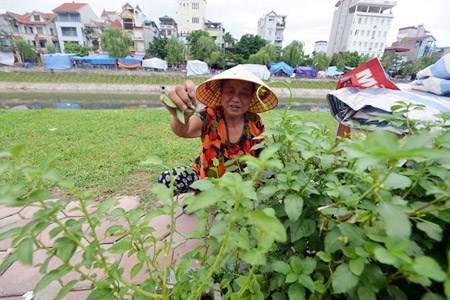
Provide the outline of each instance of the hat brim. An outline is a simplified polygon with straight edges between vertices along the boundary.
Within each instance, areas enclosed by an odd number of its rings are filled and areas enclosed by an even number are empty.
[[[250,105],[248,111],[254,113],[261,113],[275,108],[278,104],[278,98],[268,85],[252,74],[236,74],[236,72],[228,72],[226,71],[207,80],[198,86],[196,92],[196,97],[200,102],[209,107],[216,107],[220,106],[222,97],[221,86],[221,81],[226,80],[240,80],[253,83],[256,85],[255,92],[250,102]]]

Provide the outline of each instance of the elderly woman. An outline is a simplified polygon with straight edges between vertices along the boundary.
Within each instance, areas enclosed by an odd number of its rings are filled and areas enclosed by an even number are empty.
[[[166,107],[172,116],[171,123],[171,128],[176,135],[186,138],[195,138],[200,137],[202,142],[202,150],[200,156],[195,160],[193,171],[185,167],[172,170],[175,182],[175,194],[183,193],[189,191],[189,187],[195,180],[210,177],[220,177],[226,172],[226,162],[241,155],[258,155],[258,151],[252,149],[255,144],[260,143],[263,139],[254,139],[264,133],[264,126],[258,114],[276,107],[278,100],[276,96],[264,82],[240,65],[221,73],[206,81],[197,87],[190,81],[186,81],[184,85],[178,86],[168,94],[172,101],[185,113],[185,125],[178,120],[175,109]],[[194,108],[195,99],[203,103],[206,107],[194,113],[188,113],[187,108]],[[170,176],[169,171],[165,171],[160,176],[158,181],[169,186],[170,182]],[[259,97],[255,94],[259,92]]]

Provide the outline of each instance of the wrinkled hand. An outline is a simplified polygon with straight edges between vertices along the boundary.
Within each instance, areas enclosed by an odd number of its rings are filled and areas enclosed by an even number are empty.
[[[196,106],[195,93],[196,95],[196,86],[192,81],[188,80],[182,85],[177,85],[174,90],[173,90],[168,93],[169,98],[174,102],[176,106],[184,112],[190,108],[191,109],[195,110]]]

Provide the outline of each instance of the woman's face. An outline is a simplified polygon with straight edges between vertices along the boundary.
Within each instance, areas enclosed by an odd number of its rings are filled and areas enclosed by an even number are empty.
[[[225,113],[230,116],[236,117],[241,116],[246,113],[249,108],[251,100],[254,94],[254,87],[253,83],[248,82],[239,80],[226,80],[222,86],[222,99],[221,103]]]

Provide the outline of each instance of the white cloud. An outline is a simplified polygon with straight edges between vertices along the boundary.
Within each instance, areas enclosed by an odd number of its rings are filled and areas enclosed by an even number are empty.
[[[216,21],[222,22],[227,30],[231,32],[237,38],[246,33],[256,33],[257,19],[272,10],[280,14],[287,15],[287,23],[285,33],[285,45],[295,39],[305,42],[307,51],[311,51],[315,40],[328,40],[333,15],[334,5],[338,0],[226,0],[208,0],[207,13],[207,18]],[[395,18],[388,39],[389,43],[394,41],[399,27],[423,24],[436,37],[438,46],[450,46],[450,0],[397,0],[398,4],[393,10]],[[44,1],[26,0],[0,0],[0,11],[11,10],[9,11],[24,12],[34,10],[50,11],[65,0],[48,0]],[[139,4],[149,18],[155,20],[165,14],[175,17],[176,0],[131,0],[130,4]],[[79,0],[88,2],[96,13],[100,14],[103,9],[110,10],[118,10],[127,0]]]

